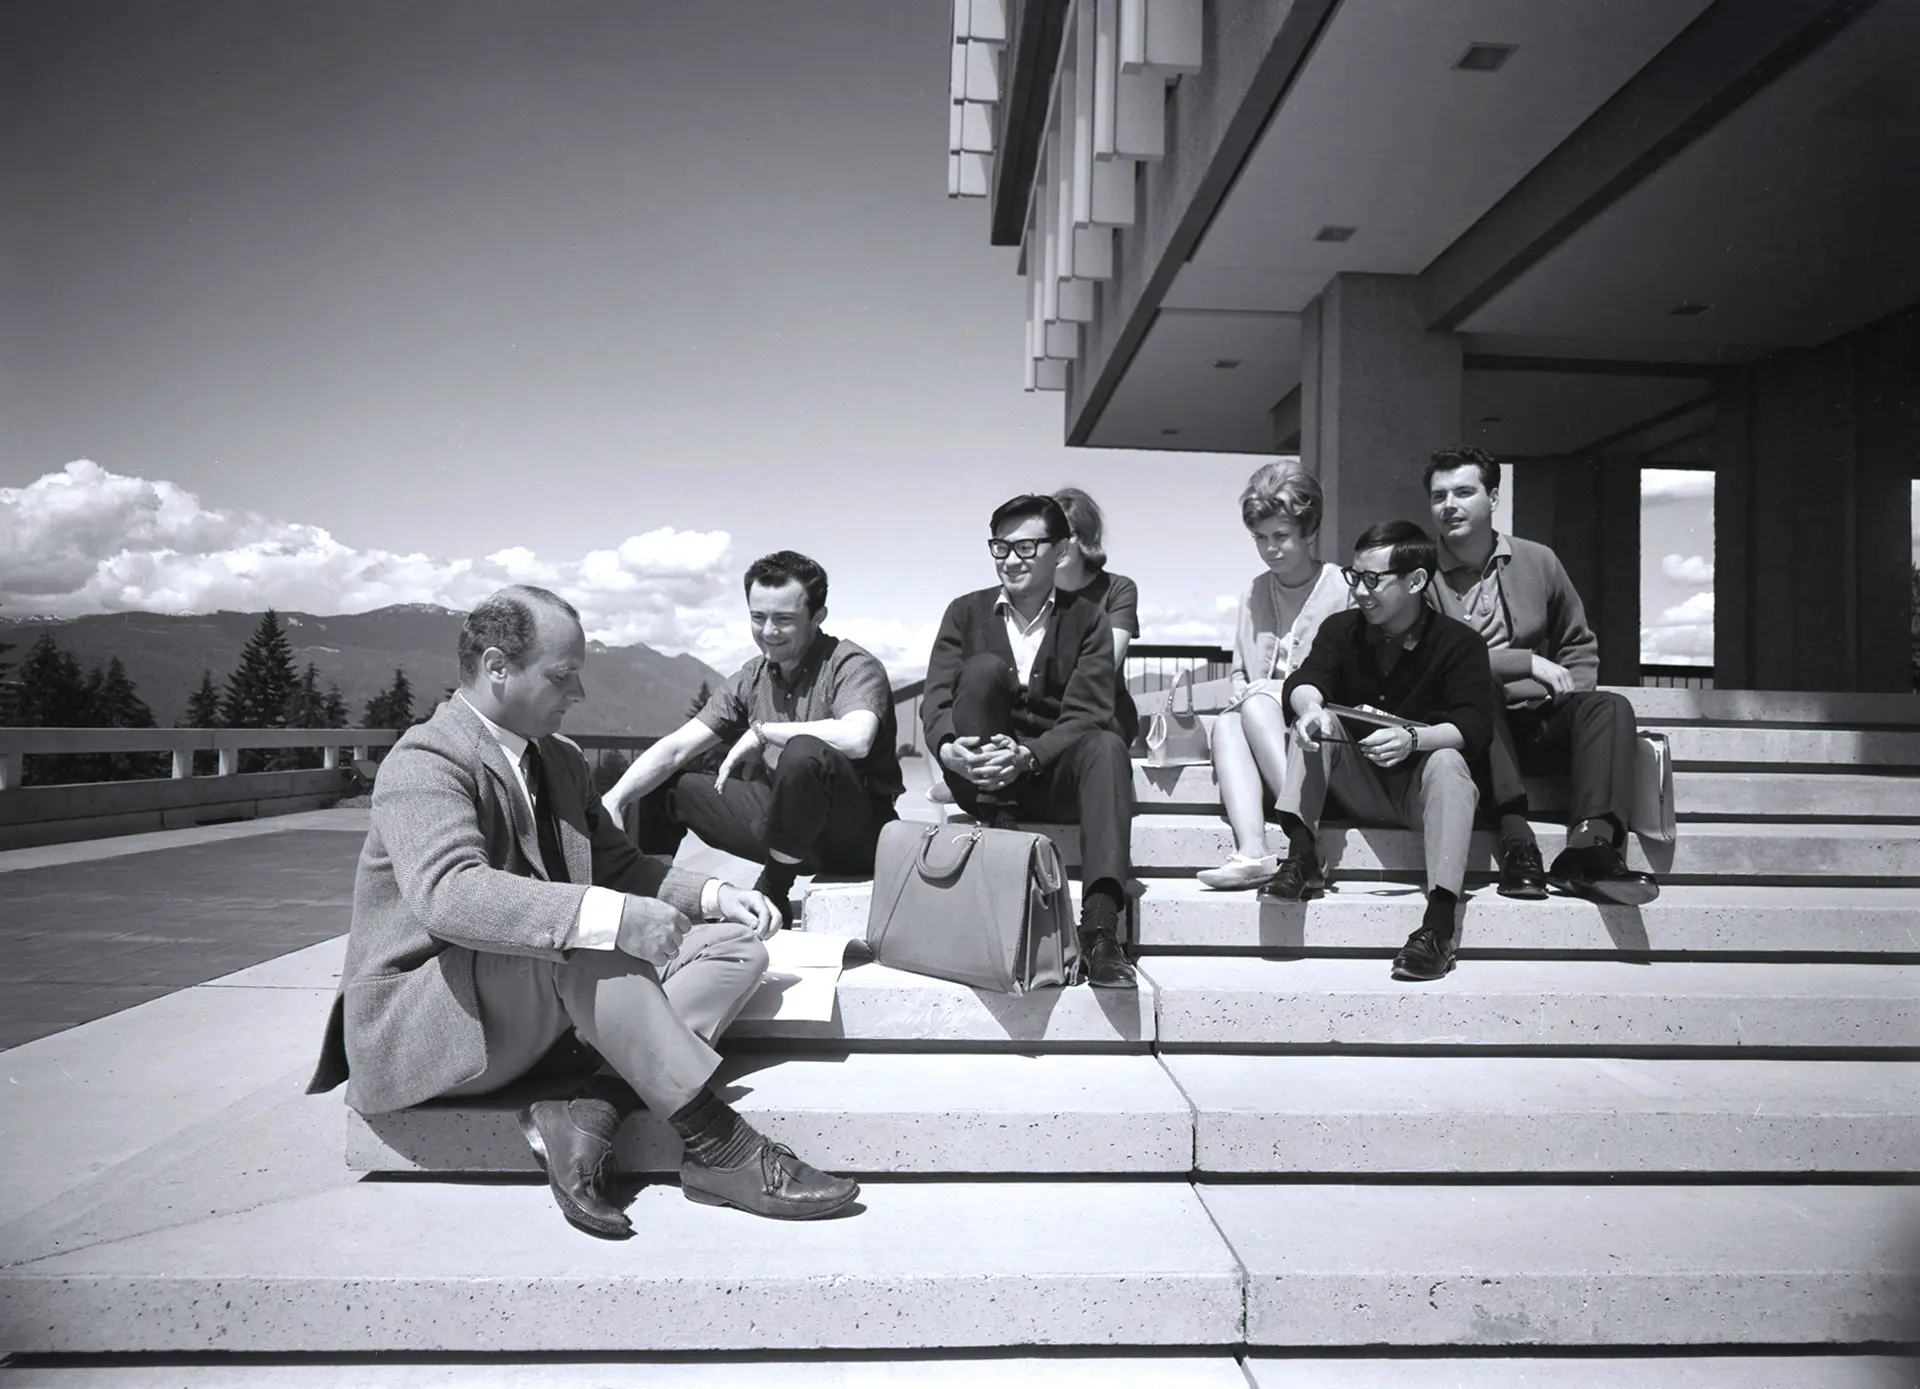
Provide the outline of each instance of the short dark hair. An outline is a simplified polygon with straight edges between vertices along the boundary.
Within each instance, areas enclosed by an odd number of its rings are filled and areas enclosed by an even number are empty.
[[[780,588],[790,582],[799,582],[805,591],[810,615],[818,614],[826,605],[828,593],[828,575],[818,563],[806,555],[789,550],[781,550],[762,556],[746,568],[743,583],[743,593],[748,594],[755,584]]]
[[[1067,519],[1070,533],[1076,540],[1088,568],[1096,572],[1104,570],[1107,557],[1104,547],[1104,517],[1101,509],[1089,494],[1079,488],[1067,487],[1053,494]]]
[[[1486,449],[1470,445],[1453,445],[1438,450],[1431,454],[1423,473],[1422,490],[1431,490],[1433,478],[1437,473],[1472,466],[1478,469],[1483,487],[1489,492],[1499,489],[1501,478],[1499,463]]]
[[[1395,520],[1375,524],[1368,528],[1356,539],[1353,549],[1354,553],[1380,548],[1389,548],[1391,552],[1391,572],[1407,575],[1417,570],[1425,570],[1430,582],[1437,571],[1438,557],[1436,544],[1424,529],[1411,521]]]
[[[1021,494],[1004,503],[995,510],[990,519],[990,534],[996,536],[1006,529],[1010,529],[1029,519],[1041,519],[1047,527],[1046,540],[1056,541],[1066,538],[1071,532],[1071,526],[1065,510],[1054,497],[1042,494]]]
[[[1324,495],[1318,479],[1297,462],[1270,462],[1257,469],[1250,477],[1240,497],[1240,506],[1243,523],[1248,529],[1276,515],[1286,515],[1294,521],[1301,535],[1309,538],[1317,534],[1323,517]]]
[[[459,673],[463,682],[470,681],[478,674],[481,657],[488,648],[499,648],[513,668],[522,668],[534,645],[537,633],[536,605],[562,612],[577,622],[579,613],[569,602],[547,589],[528,585],[514,585],[502,588],[481,601],[464,619],[458,642]]]

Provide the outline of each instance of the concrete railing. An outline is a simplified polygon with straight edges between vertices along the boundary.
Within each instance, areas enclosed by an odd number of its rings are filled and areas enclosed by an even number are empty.
[[[239,752],[250,749],[321,749],[326,770],[338,769],[341,749],[350,748],[352,760],[366,760],[372,748],[390,746],[399,736],[391,730],[345,729],[226,729],[0,728],[0,792],[21,789],[25,756],[99,754],[171,753],[173,779],[193,777],[193,753],[207,751],[218,753],[218,776],[238,775]]]

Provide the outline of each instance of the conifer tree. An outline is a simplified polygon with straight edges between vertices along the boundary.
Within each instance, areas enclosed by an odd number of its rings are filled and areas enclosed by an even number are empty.
[[[210,670],[203,669],[203,676],[199,687],[190,695],[181,726],[191,728],[214,728],[220,726],[220,693],[212,679]]]
[[[19,682],[15,669],[16,663],[0,658],[0,726],[11,726],[17,724],[17,713]],[[4,657],[5,653],[16,648],[14,643],[0,643],[0,657]]]
[[[402,731],[413,724],[413,696],[410,683],[403,668],[396,668],[392,684],[367,702],[361,722],[361,727]]]
[[[98,727],[132,728],[152,728],[156,724],[151,709],[139,696],[118,655],[111,657],[104,671],[97,666],[89,680],[92,722]]]
[[[89,711],[87,681],[76,659],[61,649],[49,631],[38,638],[20,667],[16,714],[22,727],[78,727],[87,725]]]
[[[709,681],[703,679],[687,707],[686,717],[690,720],[697,716],[710,700],[713,692]]]
[[[322,703],[323,719],[323,727],[336,729],[348,727],[349,713],[338,684],[330,684]]]
[[[309,662],[288,699],[282,715],[285,727],[306,729],[326,727],[325,697],[320,690],[318,667]],[[268,759],[269,769],[313,769],[322,765],[322,755],[318,749],[288,749]]]
[[[231,728],[267,728],[283,726],[287,702],[298,682],[291,651],[275,610],[266,610],[242,654],[239,667],[229,676],[221,713],[224,724]]]

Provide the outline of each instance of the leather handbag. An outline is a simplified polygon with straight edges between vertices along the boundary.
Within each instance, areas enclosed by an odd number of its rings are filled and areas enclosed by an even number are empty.
[[[1193,708],[1191,669],[1182,669],[1169,691],[1163,709],[1154,714],[1146,735],[1147,765],[1157,767],[1168,767],[1206,764],[1210,762],[1210,744],[1207,729]],[[1176,707],[1184,690],[1187,707],[1183,712]]]
[[[880,832],[866,941],[880,964],[1010,995],[1073,984],[1079,977],[1079,947],[1067,877],[1054,844],[1045,835],[966,824],[930,825],[905,820],[889,822]]]
[[[1634,794],[1630,818],[1630,829],[1645,839],[1661,843],[1672,843],[1677,835],[1671,754],[1668,739],[1664,734],[1639,733],[1635,754]]]

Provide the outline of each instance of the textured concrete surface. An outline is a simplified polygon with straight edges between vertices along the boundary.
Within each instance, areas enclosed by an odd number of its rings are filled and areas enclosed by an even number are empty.
[[[1920,1298],[1920,1189],[1903,1186],[1366,1186],[1202,1186],[1199,1192],[1248,1272],[1248,1342],[1255,1346],[1369,1345],[1852,1344],[1902,1340],[1913,1335]]]
[[[1674,760],[1679,764],[1723,764],[1779,766],[1793,764],[1895,768],[1920,768],[1920,731],[1774,727],[1743,724],[1733,726],[1647,725],[1667,735]]]
[[[867,1183],[856,1213],[834,1220],[785,1224],[690,1203],[673,1186],[646,1187],[630,1207],[639,1234],[632,1242],[596,1242],[563,1224],[543,1184],[362,1183],[73,1251],[0,1271],[0,1343],[16,1351],[197,1350],[246,1351],[427,1350],[454,1345],[470,1351],[662,1350],[1093,1344],[1229,1345],[1241,1339],[1240,1270],[1192,1188],[1180,1183],[1077,1184],[1070,1201],[1052,1184]]]
[[[1216,1173],[1905,1172],[1920,1149],[1920,1078],[1909,1063],[1818,1061],[1523,1057],[1269,1056],[1174,1054],[1162,1061],[1196,1109],[1196,1169]]]
[[[362,1389],[738,1389],[891,1389],[903,1383],[971,1389],[986,1383],[1005,1389],[1247,1389],[1248,1380],[1233,1357],[1161,1356],[1125,1358],[1078,1355],[933,1357],[904,1356],[870,1360],[725,1358],[691,1361],[617,1357],[585,1363],[471,1360],[450,1364],[371,1362],[278,1365],[198,1363],[151,1366],[26,1367],[0,1371],[0,1384],[9,1389],[340,1389],[347,1384]]]
[[[1920,1047],[1920,966],[1695,962],[1641,964],[1602,960],[1477,960],[1464,962],[1443,980],[1420,984],[1393,981],[1386,960],[1352,959],[1259,960],[1247,957],[1153,957],[1141,963],[1159,990],[1159,1040],[1167,1045],[1343,1044],[1638,1047]]]
[[[1732,1355],[1607,1358],[1534,1355],[1505,1358],[1282,1359],[1249,1355],[1245,1372],[1255,1389],[1568,1389],[1569,1385],[1586,1389],[1911,1389],[1920,1379],[1920,1367],[1912,1358],[1886,1355]]]
[[[242,821],[14,849],[0,850],[0,874],[34,868],[96,862],[137,854],[307,830],[327,830],[364,835],[371,821],[368,809],[334,808]]]
[[[764,1132],[828,1170],[860,1172],[965,1173],[1186,1173],[1192,1166],[1193,1134],[1190,1107],[1158,1061],[1148,1056],[852,1053],[834,1057],[735,1056],[722,1068],[720,1092]],[[347,1111],[347,1162],[355,1170],[533,1171],[536,1164],[512,1117],[521,1097],[433,1106],[365,1118]],[[623,1124],[618,1157],[628,1172],[678,1172],[681,1145],[663,1121],[643,1110]]]
[[[1012,1045],[1071,1042],[1146,1046],[1154,1036],[1152,988],[1144,982],[1137,991],[1098,990],[1083,986],[1017,995],[1002,994],[891,969],[870,962],[847,968],[839,978],[836,1016],[827,1023],[741,1019],[727,1034],[737,1040],[776,1038],[782,1041],[953,1042]]]
[[[1879,953],[1920,953],[1920,887],[1761,886],[1726,883],[1667,885],[1657,900],[1640,908],[1605,906],[1558,894],[1543,902],[1512,902],[1487,887],[1472,892],[1465,910],[1460,944],[1468,951],[1533,951]],[[1178,947],[1227,950],[1394,949],[1420,924],[1425,897],[1411,884],[1350,880],[1308,904],[1284,902],[1252,892],[1215,892],[1192,879],[1150,879],[1137,906],[1138,939],[1143,948]]]
[[[1647,687],[1613,687],[1631,701],[1642,724],[1702,721],[1874,726],[1920,726],[1920,696],[1908,693],[1876,693],[1748,690],[1711,690]]]

